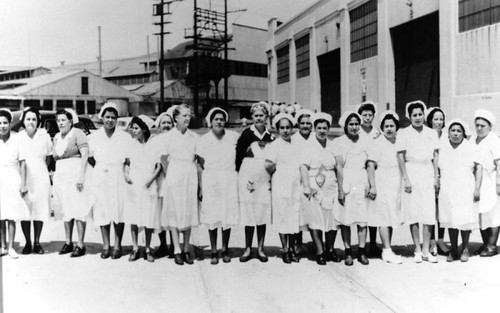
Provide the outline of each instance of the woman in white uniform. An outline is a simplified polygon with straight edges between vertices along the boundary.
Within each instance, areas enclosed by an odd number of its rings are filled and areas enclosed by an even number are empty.
[[[327,138],[332,121],[331,115],[322,112],[313,115],[312,120],[315,131],[315,136],[310,139],[302,152],[301,177],[303,192],[303,196],[302,201],[305,208],[305,219],[310,231],[311,236],[316,248],[316,261],[318,265],[326,265],[326,261],[340,262],[341,258],[334,253],[334,245],[339,224],[334,218],[334,207],[340,205],[339,194],[340,189],[337,180],[342,181],[342,157],[336,156],[335,149],[333,142]],[[325,235],[325,241],[323,241],[323,232]]]
[[[237,173],[235,169],[236,143],[240,134],[224,128],[228,120],[228,113],[224,110],[220,108],[212,108],[208,113],[206,117],[206,121],[211,130],[200,138],[196,151],[200,165],[203,170],[201,183],[203,199],[201,203],[200,222],[208,227],[211,247],[211,264],[216,265],[219,261],[219,257],[217,253],[217,236],[218,228],[221,227],[222,239],[222,246],[221,255],[224,263],[229,263],[231,259],[228,246],[231,232],[231,227],[237,225],[239,221],[239,210],[237,180]]]
[[[113,259],[119,259],[122,255],[122,240],[124,228],[123,211],[126,194],[124,175],[124,165],[127,154],[127,149],[130,145],[132,140],[130,135],[124,131],[116,128],[118,114],[118,110],[115,104],[111,102],[106,102],[100,110],[99,116],[103,122],[103,126],[89,136],[90,155],[95,162],[93,173],[93,177],[92,192],[95,199],[93,214],[95,224],[100,226],[103,242],[103,249],[101,255],[102,260],[111,257]],[[114,248],[110,251],[110,223],[113,223],[115,235]]]
[[[27,190],[26,183],[26,168],[25,159],[22,153],[21,144],[17,135],[11,133],[10,126],[13,116],[9,109],[0,109],[0,234],[1,238],[0,257],[7,254],[14,259],[18,258],[18,254],[14,249],[14,245],[16,226],[16,221],[29,218],[29,211],[22,197],[26,194]],[[7,244],[7,226],[8,229],[9,240]]]
[[[439,191],[439,174],[438,170],[439,152],[439,140],[436,132],[424,125],[426,106],[422,101],[416,101],[406,104],[406,117],[410,119],[411,125],[398,133],[398,162],[403,180],[402,207],[405,222],[409,224],[411,233],[415,247],[414,262],[419,263],[425,261],[433,263],[438,262],[437,258],[430,253],[430,236],[433,231],[436,218],[435,193]],[[419,228],[419,223],[423,224],[423,245],[420,247]]]
[[[400,199],[401,185],[401,177],[398,165],[397,156],[396,136],[399,128],[399,117],[395,112],[389,111],[381,113],[380,120],[380,128],[383,134],[375,140],[368,150],[368,176],[370,187],[368,194],[369,201],[368,208],[368,225],[371,227],[379,227],[380,235],[383,246],[383,250],[381,256],[385,262],[398,264],[402,263],[401,257],[394,254],[391,247],[391,243],[393,228],[400,226],[402,224]]]
[[[300,178],[300,152],[295,145],[291,144],[291,132],[296,122],[293,116],[287,113],[282,113],[275,116],[273,120],[274,127],[278,130],[279,138],[272,142],[267,149],[266,154],[265,166],[266,170],[272,177],[271,187],[273,222],[277,227],[282,246],[282,259],[284,263],[299,262],[298,258],[291,247],[294,248],[294,235],[299,232],[301,199]]]
[[[176,126],[162,138],[160,152],[163,169],[166,173],[166,177],[164,183],[164,196],[163,207],[161,212],[160,223],[162,227],[166,227],[172,234],[174,249],[175,263],[179,265],[188,264],[193,264],[193,260],[189,253],[189,243],[191,232],[191,228],[199,224],[198,209],[198,196],[200,189],[198,179],[198,173],[196,159],[196,145],[199,138],[197,134],[188,129],[191,118],[191,110],[185,103],[176,107],[173,113]],[[181,250],[179,235],[182,231],[184,242]],[[164,162],[168,159],[168,164]]]
[[[445,125],[445,113],[441,108],[437,107],[432,107],[427,110],[426,115],[426,123],[428,127],[434,129],[438,133],[438,137],[440,140],[440,142],[446,142],[449,138],[445,135],[444,137],[442,136]],[[444,242],[445,229],[439,225],[440,223],[438,219],[437,223],[438,233],[438,241],[435,240],[435,230],[431,234],[431,245],[430,252],[435,256],[438,254],[444,255],[448,255],[449,251],[448,246]],[[439,217],[439,211],[438,194],[436,194],[436,205],[437,217]]]
[[[361,117],[357,112],[347,111],[342,116],[339,121],[340,126],[344,129],[345,135],[335,139],[333,142],[336,148],[337,156],[342,157],[343,167],[343,179],[341,188],[340,198],[344,197],[344,202],[342,206],[336,206],[334,212],[334,216],[341,225],[341,231],[345,249],[345,264],[349,266],[353,264],[351,245],[351,225],[357,225],[358,241],[358,261],[365,266],[369,264],[365,248],[368,216],[368,201],[367,197],[368,187],[368,181],[366,167],[368,146],[370,142],[367,136],[359,136],[360,131]]]
[[[439,219],[442,225],[448,228],[451,245],[451,249],[447,258],[448,263],[460,258],[461,262],[467,262],[469,258],[468,244],[471,231],[478,227],[478,208],[477,203],[480,199],[480,191],[483,171],[480,162],[480,156],[477,152],[477,147],[473,143],[468,141],[466,137],[470,132],[468,125],[459,119],[455,119],[449,122],[449,126],[444,131],[450,140],[442,140],[441,145],[439,159],[439,165],[441,180],[441,185],[439,197]],[[460,230],[462,241],[462,251],[459,255],[458,248],[458,236]]]
[[[76,257],[83,256],[86,251],[84,244],[86,222],[92,207],[92,199],[90,195],[90,188],[87,175],[88,147],[87,136],[80,130],[72,126],[79,121],[75,112],[71,109],[65,109],[56,112],[56,121],[60,131],[55,135],[53,143],[53,156],[56,161],[56,170],[53,177],[53,181],[54,201],[53,205],[56,212],[61,212],[63,217],[66,239],[65,243],[59,253],[60,254],[72,253],[71,256]],[[77,226],[78,238],[77,247],[73,245],[72,238],[75,221]]]
[[[124,211],[124,222],[130,224],[133,248],[132,252],[129,257],[130,262],[136,261],[141,255],[138,243],[139,230],[145,229],[145,249],[142,254],[143,258],[149,262],[154,262],[154,258],[151,250],[151,240],[152,234],[155,229],[159,229],[158,194],[156,183],[156,178],[161,170],[161,166],[154,147],[150,145],[149,139],[151,135],[149,129],[154,123],[151,119],[141,114],[139,117],[133,117],[131,121],[131,125],[133,140],[128,149],[127,157],[124,170],[127,184]]]
[[[22,252],[24,254],[29,254],[33,252],[36,254],[44,254],[44,251],[40,244],[40,237],[44,222],[48,220],[50,216],[50,181],[48,169],[49,159],[52,152],[52,142],[50,137],[44,128],[38,128],[41,122],[39,110],[35,108],[26,108],[23,113],[21,120],[24,126],[25,130],[20,132],[19,136],[24,155],[26,159],[27,181],[28,192],[24,198],[30,210],[30,219],[21,221],[21,226],[26,240],[26,244]],[[32,246],[31,235],[31,221],[33,221],[34,238]]]
[[[500,167],[500,140],[498,136],[491,131],[496,121],[496,117],[490,112],[486,110],[477,110],[475,113],[475,123],[476,135],[471,138],[471,142],[477,145],[478,150],[482,158],[483,173],[481,191],[479,205],[479,220],[483,244],[476,253],[483,257],[489,257],[498,254],[497,244],[500,227],[500,176],[498,170]]]

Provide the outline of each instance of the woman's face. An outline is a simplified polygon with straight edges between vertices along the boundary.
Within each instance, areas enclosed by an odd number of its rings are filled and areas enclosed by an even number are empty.
[[[362,124],[368,126],[369,126],[372,124],[374,117],[374,115],[371,110],[363,110],[361,113],[362,120]]]
[[[10,132],[10,124],[6,116],[0,116],[0,134],[1,136],[5,136],[9,134]]]
[[[219,132],[223,130],[226,124],[224,116],[222,113],[216,113],[212,120],[211,124],[214,131]]]
[[[173,121],[169,115],[163,115],[160,121],[160,132],[166,132],[172,129],[173,127]]]
[[[383,128],[382,130],[386,138],[391,139],[395,138],[396,137],[397,129],[395,122],[391,119],[386,119],[384,122]]]
[[[478,137],[484,137],[488,135],[491,130],[491,127],[489,123],[485,120],[480,118],[477,118],[475,121],[475,126],[476,132]]]
[[[281,138],[286,141],[290,141],[292,126],[291,122],[287,119],[286,118],[282,118],[278,123],[278,133]]]
[[[181,108],[179,113],[176,117],[176,121],[178,126],[183,129],[188,128],[191,118],[191,113],[190,109],[186,108]]]
[[[329,130],[328,123],[324,121],[322,122],[317,123],[315,128],[316,136],[318,139],[322,139],[323,140],[327,138],[328,130]]]
[[[444,123],[444,115],[440,112],[435,112],[432,119],[432,128],[439,131],[440,130],[442,130]]]
[[[38,122],[37,117],[37,115],[33,112],[27,112],[24,119],[24,126],[27,132],[29,133],[33,133],[36,131]]]
[[[311,133],[312,129],[312,125],[311,121],[310,116],[303,116],[300,121],[299,126],[299,130],[300,134],[304,136],[308,136]]]
[[[360,126],[359,120],[355,117],[351,117],[347,123],[347,130],[348,134],[352,136],[356,136],[359,134]]]
[[[412,110],[410,117],[411,123],[413,127],[421,127],[423,126],[424,118],[424,114],[422,109],[420,108],[416,108]]]
[[[112,130],[115,129],[117,121],[117,117],[114,112],[110,111],[106,111],[102,119],[104,128],[108,130]]]
[[[256,127],[259,126],[265,126],[265,123],[267,119],[267,116],[263,110],[260,110],[258,109],[253,112],[252,117],[253,122]]]
[[[456,144],[461,143],[464,138],[464,133],[461,126],[454,124],[456,125],[452,125],[449,129],[449,138],[451,142]]]
[[[58,114],[57,117],[56,121],[59,128],[59,131],[63,134],[65,134],[69,132],[72,126],[71,120],[64,114]]]
[[[134,138],[139,140],[144,138],[144,133],[142,129],[140,128],[138,124],[134,123],[133,122],[131,129],[132,127],[132,132],[133,138]]]

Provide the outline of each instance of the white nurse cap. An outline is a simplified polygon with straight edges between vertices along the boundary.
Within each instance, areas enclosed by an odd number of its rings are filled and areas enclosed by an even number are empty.
[[[495,124],[496,120],[496,118],[494,114],[487,110],[483,109],[478,109],[480,110],[476,110],[474,115],[474,119],[481,118],[487,120],[491,125],[492,126]]]

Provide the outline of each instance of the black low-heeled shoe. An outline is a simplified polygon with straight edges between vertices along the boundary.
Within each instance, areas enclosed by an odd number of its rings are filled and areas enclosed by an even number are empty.
[[[182,254],[178,253],[179,254],[174,254],[174,260],[175,264],[180,265],[184,265],[184,262]]]
[[[152,263],[153,261],[154,263],[155,259],[151,252],[151,250],[147,250],[149,251],[144,251],[144,255],[143,256],[144,260],[145,260]]]
[[[74,258],[75,257],[79,257],[85,255],[86,251],[86,249],[85,247],[81,247],[77,246],[72,253],[70,257]]]
[[[326,256],[325,258],[327,261],[331,261],[337,263],[341,262],[342,258],[339,256],[333,251],[327,251],[329,252],[325,252]]]
[[[222,259],[224,263],[230,263],[231,261],[231,257],[229,252],[227,251],[223,251],[222,254]]]
[[[288,251],[286,252],[282,252],[282,257],[283,263],[287,264],[291,264],[292,261],[291,261],[289,252]]]
[[[110,250],[108,249],[103,249],[100,255],[101,259],[108,259],[110,256]]]
[[[316,263],[319,265],[326,265],[326,261],[323,254],[319,254],[317,255],[316,256]]]
[[[45,252],[39,243],[38,244],[34,244],[33,248],[33,252],[36,254],[40,254],[40,255],[45,253]]]
[[[264,263],[268,262],[268,257],[265,255],[263,255],[257,254],[257,258],[260,262]]]
[[[74,246],[71,242],[71,244],[67,244],[65,243],[59,252],[60,255],[67,254],[73,252],[74,248]]]
[[[296,252],[294,250],[290,250],[289,252],[289,256],[292,262],[297,263],[301,262],[300,261],[299,257],[298,257]]]
[[[184,262],[190,265],[194,264],[194,262],[192,258],[190,256],[189,252],[184,252],[183,254],[183,258]]]
[[[23,255],[31,254],[32,252],[32,248],[31,244],[26,244],[23,249],[22,252]]]
[[[345,257],[344,262],[346,266],[352,266],[353,264],[352,249],[348,248],[350,249],[345,249]]]
[[[211,253],[211,262],[209,262],[213,265],[217,265],[219,262],[218,254],[216,253]]]
[[[112,259],[117,259],[121,258],[122,254],[122,249],[120,248],[116,249],[113,249],[111,256]]]
[[[359,263],[360,262],[363,265],[368,265],[369,263],[368,256],[367,258],[366,254],[360,254],[357,259]]]
[[[128,261],[131,262],[133,262],[139,259],[140,256],[138,248],[137,250],[133,250],[129,257]]]
[[[251,253],[250,253],[247,255],[243,254],[239,259],[239,261],[244,263],[245,262],[249,261],[252,257]]]

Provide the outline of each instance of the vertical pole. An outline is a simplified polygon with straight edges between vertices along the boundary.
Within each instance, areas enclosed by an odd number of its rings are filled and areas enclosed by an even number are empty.
[[[98,40],[99,58],[98,56],[99,62],[99,77],[102,77],[102,63],[101,46],[101,26],[98,26]]]
[[[160,112],[163,112],[165,110],[164,103],[164,0],[161,0],[161,5],[160,26],[160,62],[159,66],[160,84]]]
[[[193,56],[194,60],[193,61],[193,67],[194,89],[193,102],[195,116],[198,115],[199,98],[198,95],[198,43],[197,38],[198,36],[197,31],[198,33],[197,26],[197,0],[194,0],[194,24],[193,29],[194,33],[193,40],[194,51]]]
[[[228,17],[227,8],[227,0],[224,0],[224,54],[224,109],[228,111],[228,75],[229,77],[228,68],[228,26],[227,15]]]
[[[147,36],[147,60],[146,71],[149,72],[150,68],[150,51],[149,40],[149,36]]]

